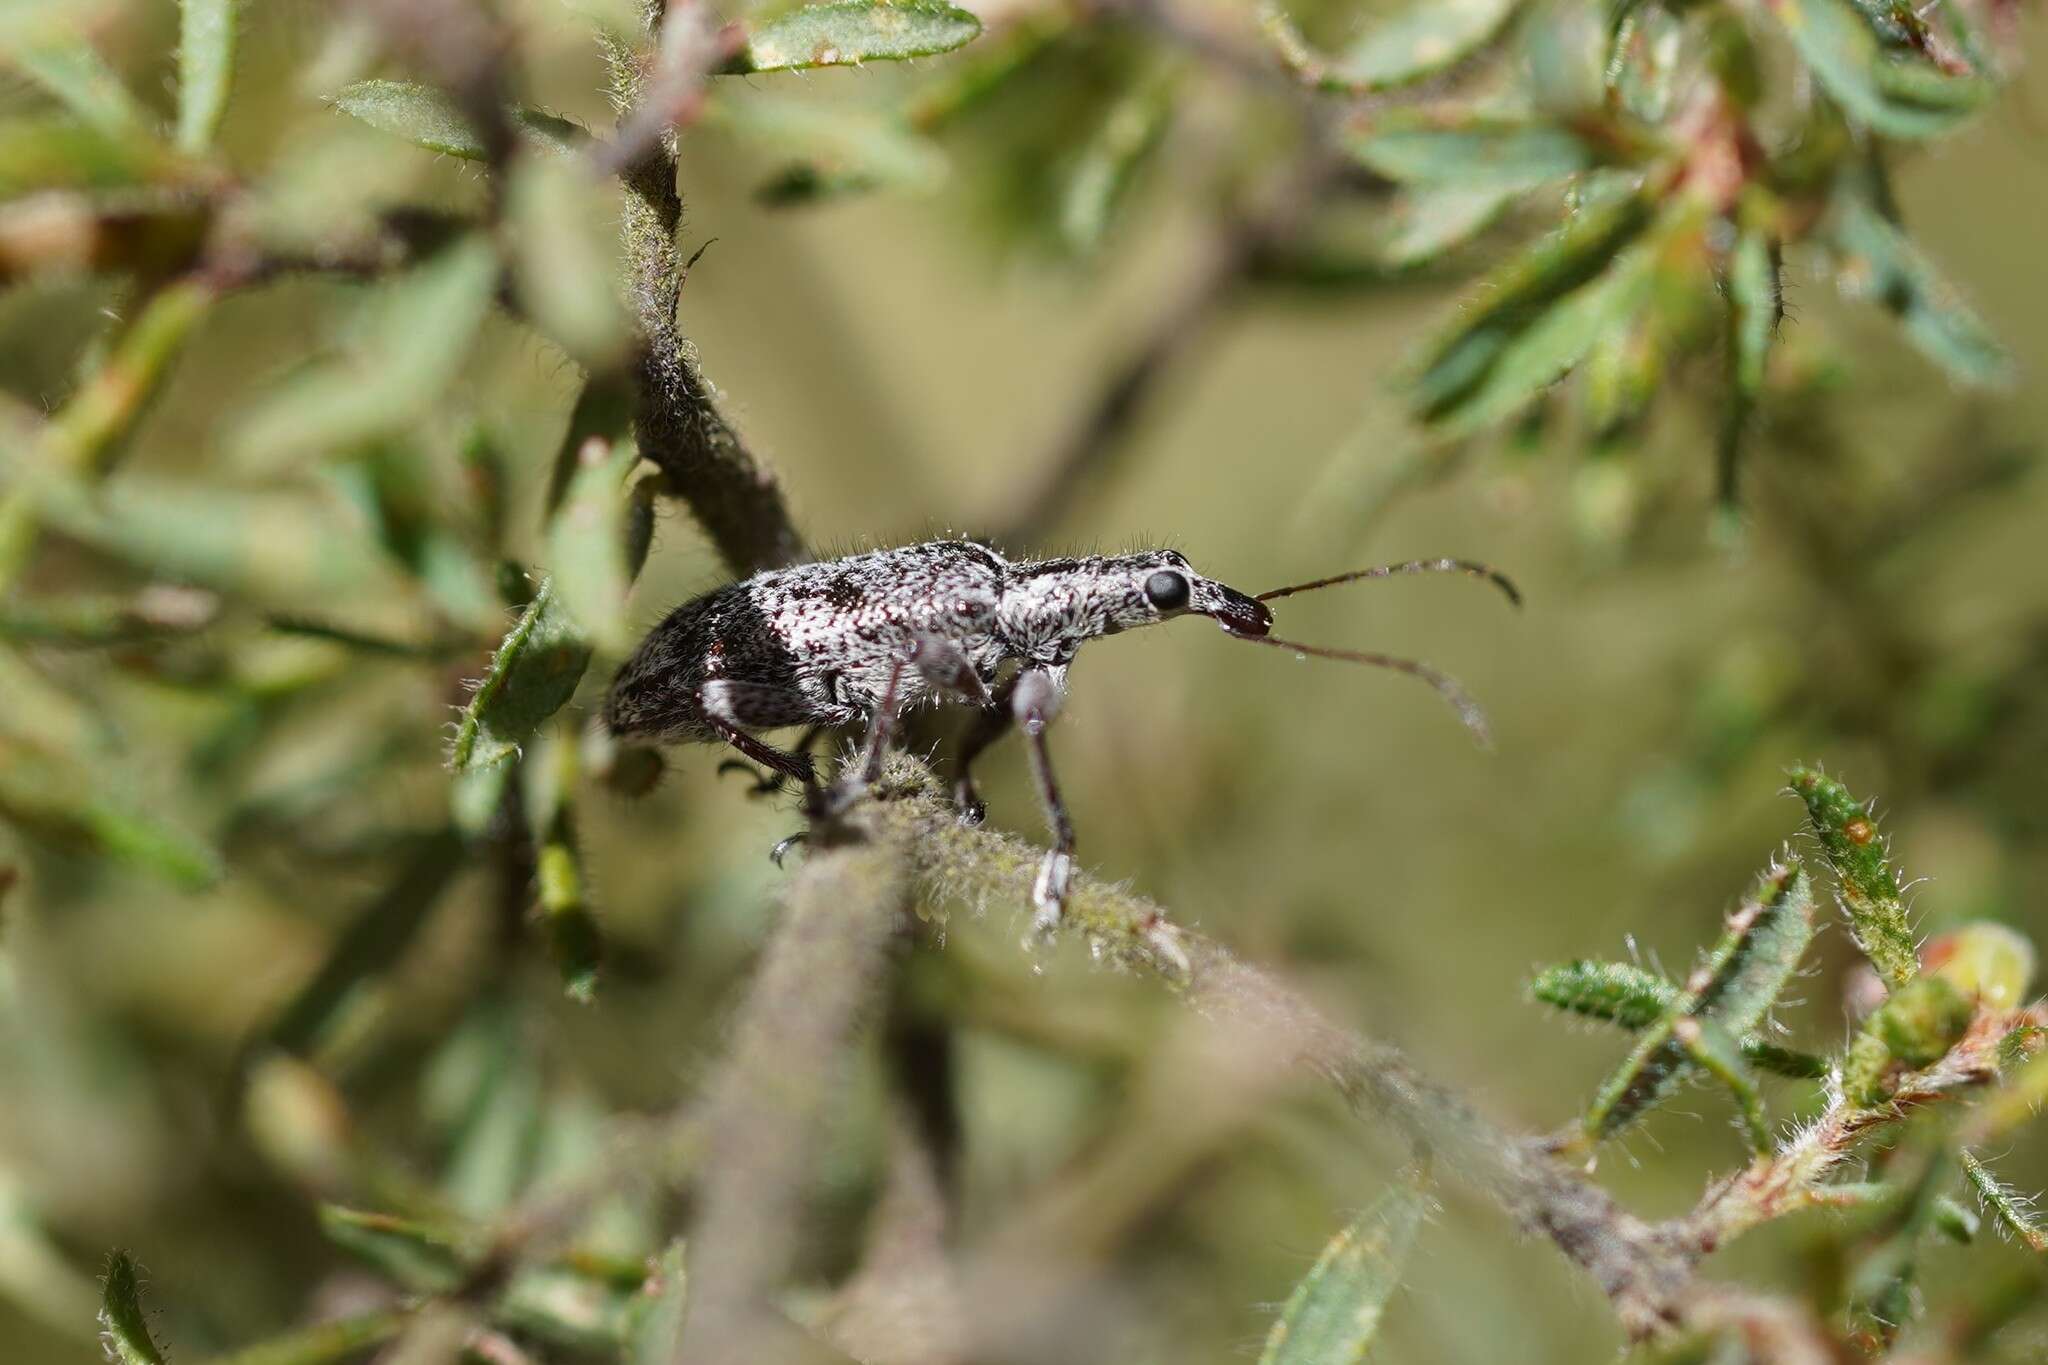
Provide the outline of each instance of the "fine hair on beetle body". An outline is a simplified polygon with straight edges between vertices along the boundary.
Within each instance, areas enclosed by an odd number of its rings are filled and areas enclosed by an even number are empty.
[[[1022,734],[1054,839],[1032,892],[1041,927],[1058,922],[1072,874],[1074,834],[1051,767],[1046,732],[1065,693],[1067,671],[1080,647],[1093,640],[1189,615],[1212,618],[1229,637],[1309,655],[1409,673],[1435,688],[1483,743],[1487,736],[1483,713],[1455,680],[1424,663],[1389,655],[1295,643],[1272,636],[1269,601],[1343,583],[1415,573],[1453,573],[1486,579],[1518,605],[1519,593],[1499,571],[1469,560],[1429,559],[1355,570],[1252,595],[1199,573],[1177,549],[1156,549],[1013,561],[982,542],[935,540],[766,571],[705,593],[670,611],[619,670],[605,703],[604,720],[612,733],[664,742],[724,742],[769,771],[763,788],[798,780],[813,818],[836,817],[876,780],[902,713],[919,703],[959,703],[978,710],[955,758],[955,796],[965,820],[979,821],[985,811],[971,777],[978,754],[1013,726]],[[821,730],[858,722],[868,727],[860,753],[829,789],[819,786],[807,747]],[[771,746],[757,732],[807,726],[806,737],[791,750]]]

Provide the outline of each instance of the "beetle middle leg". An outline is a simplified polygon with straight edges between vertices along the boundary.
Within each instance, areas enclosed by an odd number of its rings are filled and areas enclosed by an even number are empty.
[[[1033,886],[1034,927],[1042,933],[1057,927],[1063,916],[1073,871],[1075,839],[1072,823],[1053,773],[1046,733],[1064,695],[1066,665],[1028,665],[1017,674],[1009,691],[1010,711],[1027,744],[1032,770],[1053,836],[1053,845],[1047,853]]]

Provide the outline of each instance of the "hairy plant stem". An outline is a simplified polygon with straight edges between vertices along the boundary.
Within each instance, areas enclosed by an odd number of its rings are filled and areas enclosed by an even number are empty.
[[[827,848],[806,862],[790,883],[778,925],[735,1019],[733,1044],[707,1089],[701,1199],[690,1244],[710,1250],[692,1258],[691,1309],[677,1361],[698,1365],[778,1357],[758,1354],[761,1334],[778,1329],[769,1302],[797,1251],[801,1206],[809,1184],[814,1143],[847,1053],[848,1040],[877,995],[886,973],[890,947],[906,926],[911,885],[899,846],[879,842]]]
[[[1161,906],[1084,876],[1077,881],[1062,930],[1085,939],[1100,960],[1163,980],[1192,1007],[1212,1020],[1276,1040],[1278,1066],[1308,1068],[1332,1084],[1360,1116],[1390,1122],[1450,1172],[1497,1203],[1522,1226],[1547,1238],[1599,1283],[1629,1334],[1642,1337],[1678,1320],[1699,1253],[1681,1229],[1650,1225],[1619,1207],[1609,1195],[1545,1153],[1535,1140],[1505,1133],[1450,1090],[1424,1077],[1398,1050],[1338,1026],[1268,973],[1239,961],[1218,942],[1173,923]],[[893,759],[879,795],[857,817],[876,841],[899,848],[921,887],[934,898],[960,898],[974,904],[1025,903],[1042,851],[1014,837],[964,826],[932,775],[913,759]]]
[[[774,475],[757,460],[721,413],[693,346],[678,328],[675,315],[686,266],[676,239],[684,208],[677,183],[674,132],[665,131],[619,171],[626,191],[620,217],[629,302],[640,335],[631,367],[636,395],[636,426],[641,453],[665,471],[669,490],[689,507],[731,569],[740,576],[798,561],[807,555]],[[650,92],[640,52],[613,43],[607,50],[613,101],[623,127],[634,126]],[[650,29],[659,25],[661,5],[650,6]]]

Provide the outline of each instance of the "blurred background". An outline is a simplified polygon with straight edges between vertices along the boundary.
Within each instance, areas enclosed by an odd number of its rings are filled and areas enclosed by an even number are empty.
[[[1195,620],[1084,650],[1053,742],[1086,864],[1288,977],[1338,1019],[1396,1043],[1512,1129],[1568,1124],[1626,1045],[1526,1001],[1529,972],[1572,956],[1635,957],[1680,976],[1758,870],[1803,827],[1784,769],[1817,761],[1878,803],[1924,933],[1981,918],[2048,933],[2048,490],[2036,458],[2048,423],[2043,34],[2020,30],[2035,59],[1961,129],[1890,157],[1898,218],[2011,354],[2012,384],[1972,390],[1930,362],[1883,310],[1844,295],[1840,258],[1789,243],[1773,379],[1742,453],[1739,515],[1716,497],[1720,375],[1712,353],[1670,360],[1655,411],[1602,442],[1540,400],[1494,434],[1444,443],[1419,434],[1396,380],[1460,313],[1472,282],[1559,219],[1558,194],[1532,190],[1477,239],[1413,267],[1239,274],[1204,296],[1220,230],[1299,150],[1297,98],[1133,20],[936,125],[909,172],[869,194],[786,190],[805,127],[903,107],[1034,17],[985,11],[977,45],[904,65],[729,77],[680,148],[689,271],[677,311],[731,420],[779,474],[802,531],[827,552],[1011,528],[1108,383],[1166,336],[1123,428],[1010,555],[1171,544],[1204,572],[1251,591],[1379,561],[1459,554],[1506,568],[1526,608],[1450,577],[1359,585],[1281,605],[1294,637],[1420,656],[1460,676],[1493,717],[1492,753],[1411,681],[1236,646]],[[505,623],[493,557],[546,564],[543,499],[580,379],[565,351],[501,309],[486,315],[432,388],[345,441],[302,416],[309,384],[382,383],[372,352],[405,332],[374,284],[295,273],[221,298],[192,333],[105,482],[107,513],[47,525],[0,616],[0,865],[16,880],[0,912],[0,1361],[60,1365],[98,1360],[94,1275],[109,1246],[134,1254],[173,1358],[199,1359],[388,1291],[321,1230],[317,1203],[419,1186],[485,1222],[549,1176],[601,1159],[609,1123],[682,1103],[715,1061],[783,880],[766,851],[801,822],[788,801],[751,799],[710,749],[679,751],[645,797],[585,781],[574,809],[581,867],[608,957],[588,1003],[565,996],[517,870],[447,842],[449,728]],[[945,1021],[960,1108],[958,1244],[985,1245],[1032,1208],[1091,1276],[1087,1291],[1029,1316],[1009,1360],[1230,1361],[1254,1357],[1277,1302],[1401,1159],[1297,1084],[1271,1095],[1217,1080],[1171,1000],[1072,947],[1021,948],[1026,906],[935,906],[894,1008]],[[483,213],[488,179],[477,163],[409,146],[328,106],[347,82],[408,71],[363,9],[281,1],[247,7],[217,156],[282,238],[401,203]],[[1379,1351],[1417,1363],[1608,1358],[1622,1341],[1593,1288],[1455,1187],[1426,1228]],[[14,271],[0,300],[9,479],[26,479],[33,423],[64,405],[134,301],[117,272]],[[831,1110],[799,1275],[821,1302],[854,1262],[878,1185],[884,1068],[869,1037]],[[1745,1155],[1724,1096],[1693,1089],[1600,1156],[1600,1177],[1645,1216],[1678,1213]],[[602,128],[607,74],[589,14],[537,0],[507,2],[521,101]],[[89,40],[146,110],[169,113],[179,17],[169,4],[92,5]],[[666,502],[625,612],[635,631],[730,575],[685,511]],[[1141,107],[1170,81],[1173,113],[1122,135],[1142,147],[1095,207],[1068,179],[1108,103]],[[1832,929],[1786,1023],[1805,1047],[1838,1046],[1853,949]],[[631,1263],[673,1236],[686,1204],[650,1192],[605,1206],[588,1240]],[[1792,1219],[1734,1247],[1717,1272],[1784,1282],[1815,1274],[1819,1223]],[[1005,745],[985,765],[992,822],[1040,836],[1020,750]],[[574,703],[536,743],[572,747],[619,655],[603,645]],[[1964,1284],[2022,1253],[1988,1235],[1929,1270]],[[48,116],[45,88],[17,75],[0,92],[10,130]],[[1363,173],[1342,208],[1371,232],[1396,199]],[[484,448],[505,508],[493,542],[475,489]],[[98,636],[60,609],[145,603]],[[2000,1167],[2024,1189],[2048,1183],[2038,1142]],[[1316,34],[1357,28],[1372,7],[1296,16]],[[1811,1086],[1771,1083],[1779,1118],[1811,1108]],[[2040,1314],[2001,1349],[2038,1359]]]

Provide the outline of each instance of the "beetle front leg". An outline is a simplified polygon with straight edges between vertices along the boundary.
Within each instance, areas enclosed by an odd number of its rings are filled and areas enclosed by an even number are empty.
[[[1072,877],[1075,841],[1072,823],[1052,770],[1046,732],[1064,695],[1066,665],[1030,665],[1019,672],[1010,691],[1010,712],[1027,741],[1029,758],[1054,839],[1033,886],[1034,928],[1043,934],[1057,927],[1062,919]]]

